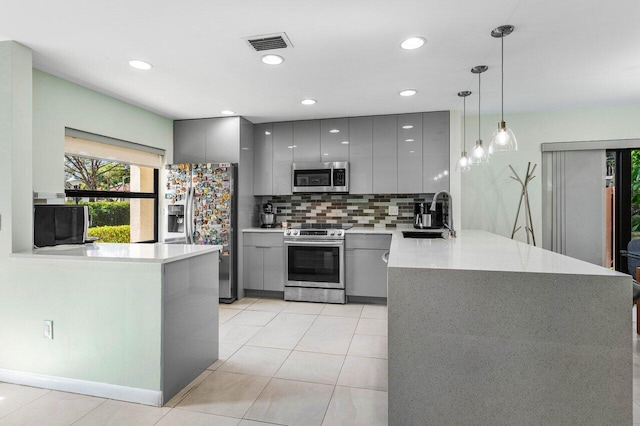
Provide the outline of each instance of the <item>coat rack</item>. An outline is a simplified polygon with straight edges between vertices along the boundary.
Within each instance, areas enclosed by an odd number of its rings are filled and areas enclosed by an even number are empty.
[[[535,164],[531,168],[531,162],[528,162],[527,170],[524,182],[519,176],[511,165],[509,166],[514,176],[509,176],[513,179],[519,182],[522,187],[521,194],[511,236],[513,240],[515,233],[523,227],[517,225],[520,214],[523,201],[525,206],[524,210],[525,222],[524,231],[525,229],[527,242],[529,245],[532,241],[534,246],[536,246],[535,238],[532,221],[531,214],[528,190],[527,186],[534,177],[533,174],[536,168],[537,164]]]

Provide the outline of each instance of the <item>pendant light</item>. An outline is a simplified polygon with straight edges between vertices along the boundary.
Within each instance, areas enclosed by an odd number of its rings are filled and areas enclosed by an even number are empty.
[[[458,93],[458,96],[463,98],[463,147],[460,158],[456,164],[456,171],[460,171],[462,172],[470,170],[470,165],[468,156],[466,150],[466,97],[473,93],[469,91],[463,91]]]
[[[491,36],[495,38],[500,38],[501,42],[501,120],[498,124],[498,128],[493,134],[490,149],[490,153],[517,151],[517,141],[515,136],[511,130],[506,125],[504,118],[504,38],[513,32],[514,26],[508,25],[504,25],[494,29],[491,33]]]
[[[484,146],[480,135],[481,123],[481,74],[488,70],[488,66],[484,65],[479,65],[472,68],[471,72],[478,75],[478,138],[469,158],[470,165],[486,164],[489,160],[489,154],[488,149]]]

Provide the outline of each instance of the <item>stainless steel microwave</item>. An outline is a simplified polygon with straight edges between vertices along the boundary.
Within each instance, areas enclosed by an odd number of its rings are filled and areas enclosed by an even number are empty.
[[[327,192],[349,193],[349,162],[320,162],[318,163],[293,163],[292,168],[292,193]]]

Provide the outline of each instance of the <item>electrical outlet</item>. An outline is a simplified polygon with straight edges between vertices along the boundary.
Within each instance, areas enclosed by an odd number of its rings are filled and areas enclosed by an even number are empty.
[[[53,321],[51,320],[44,320],[43,325],[43,336],[44,338],[52,340],[53,338]]]
[[[389,206],[388,209],[388,214],[391,216],[397,216],[399,213],[398,206]]]

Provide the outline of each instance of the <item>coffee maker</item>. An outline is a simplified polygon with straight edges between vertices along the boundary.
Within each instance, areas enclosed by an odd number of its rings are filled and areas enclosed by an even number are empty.
[[[431,202],[418,202],[414,204],[414,228],[418,229],[441,228],[444,226],[443,209],[442,203],[436,202],[436,209],[434,212],[430,211]]]
[[[276,210],[271,203],[265,203],[260,214],[261,226],[263,228],[274,228],[276,225]]]

